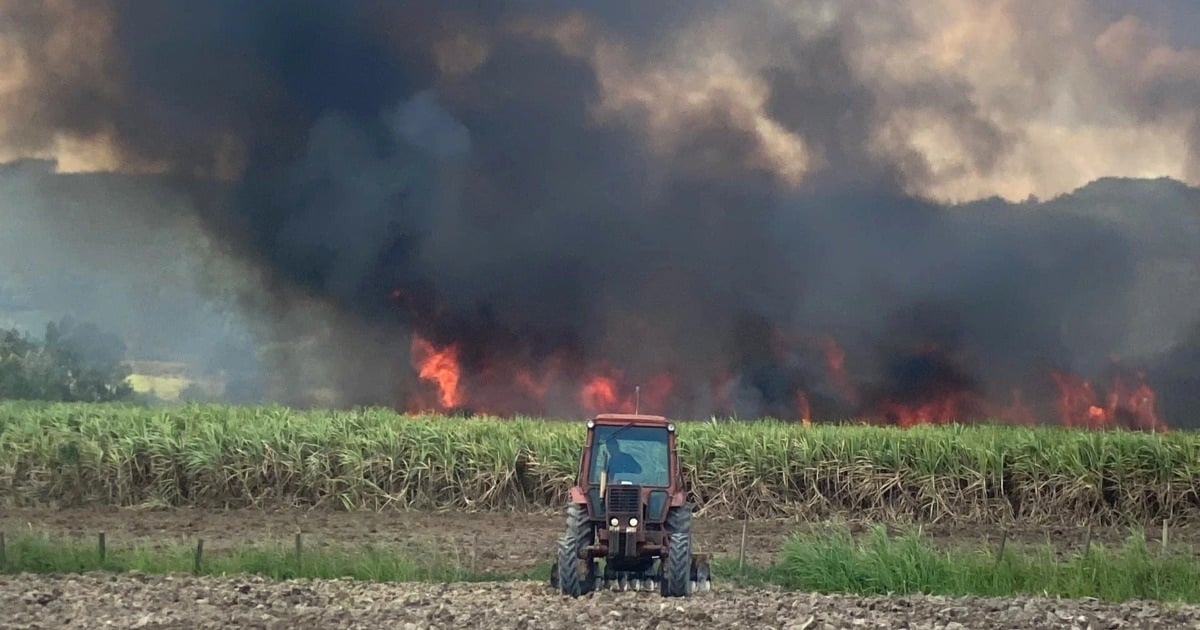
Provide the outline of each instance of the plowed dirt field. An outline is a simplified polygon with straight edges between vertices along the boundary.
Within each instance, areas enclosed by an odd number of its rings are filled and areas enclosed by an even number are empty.
[[[1004,599],[925,597],[882,597],[826,596],[723,587],[690,598],[666,600],[653,593],[601,592],[575,600],[554,594],[545,584],[525,582],[438,585],[357,583],[348,580],[270,581],[258,578],[202,578],[132,575],[88,575],[0,577],[0,626],[7,628],[281,628],[511,629],[626,628],[885,629],[974,629],[1111,628],[1166,629],[1200,628],[1200,607],[1166,607],[1140,603],[1116,605],[1085,601],[1022,598]]]
[[[0,628],[230,628],[548,628],[807,628],[924,628],[945,630],[971,628],[1200,628],[1200,606],[1169,606],[1150,603],[1115,604],[1022,597],[1003,599],[972,598],[827,596],[735,587],[716,578],[713,591],[682,600],[666,600],[654,593],[600,592],[575,600],[564,598],[539,581],[486,584],[371,584],[342,580],[273,581],[257,577],[207,577],[88,574],[60,576],[0,576]],[[104,530],[110,550],[130,543],[151,544],[204,539],[206,551],[254,543],[287,542],[297,530],[304,533],[307,547],[362,543],[393,544],[469,557],[474,549],[478,570],[520,572],[546,562],[563,523],[560,514],[344,513],[295,511],[129,510],[41,510],[6,510],[0,516],[0,530],[13,533],[23,529],[89,537]],[[789,534],[812,526],[791,521],[754,521],[747,525],[747,561],[762,565],[773,561]],[[732,558],[739,552],[742,523],[696,518],[697,538],[702,550]],[[1053,530],[1019,529],[1009,532],[1008,545],[1053,543],[1064,554],[1083,546],[1086,528]],[[999,531],[928,524],[924,529],[938,545],[978,545],[999,538]],[[1200,543],[1200,530],[1177,528],[1170,531],[1171,544]],[[1093,541],[1118,544],[1126,532],[1116,528],[1093,530]]]

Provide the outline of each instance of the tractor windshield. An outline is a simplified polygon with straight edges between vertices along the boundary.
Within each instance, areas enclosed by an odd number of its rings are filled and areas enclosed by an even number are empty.
[[[593,451],[588,479],[591,484],[598,484],[601,472],[607,463],[609,484],[629,483],[647,486],[667,487],[670,482],[668,454],[668,433],[664,427],[608,426],[601,425],[594,428]]]

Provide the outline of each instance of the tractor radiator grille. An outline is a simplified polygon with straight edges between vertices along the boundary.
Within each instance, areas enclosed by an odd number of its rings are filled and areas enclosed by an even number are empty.
[[[607,489],[606,504],[606,509],[608,513],[623,514],[640,514],[640,489],[636,486],[613,486]]]

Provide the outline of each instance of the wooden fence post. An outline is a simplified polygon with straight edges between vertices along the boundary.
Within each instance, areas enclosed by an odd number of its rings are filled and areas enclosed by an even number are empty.
[[[194,556],[193,569],[193,573],[197,575],[201,574],[203,547],[203,539],[198,539]]]
[[[744,518],[742,526],[740,542],[738,566],[739,572],[743,570],[744,566],[746,549],[748,518]]]
[[[98,555],[100,563],[104,563],[106,559],[106,539],[105,532],[101,531],[98,535]]]

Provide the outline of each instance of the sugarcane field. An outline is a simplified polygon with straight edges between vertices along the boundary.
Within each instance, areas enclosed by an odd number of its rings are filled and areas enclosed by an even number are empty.
[[[1200,628],[1200,14],[1196,0],[578,1],[513,2],[0,0],[0,628],[461,628],[1068,629]]]

